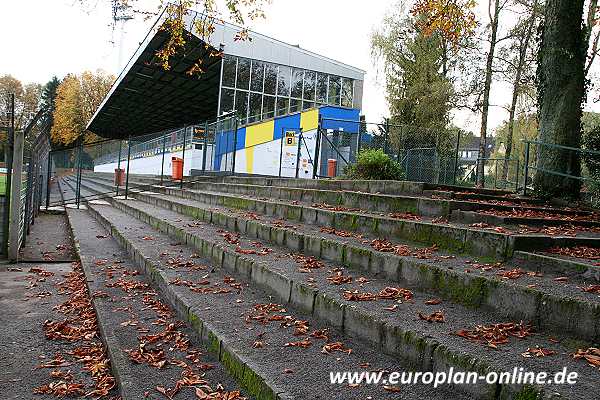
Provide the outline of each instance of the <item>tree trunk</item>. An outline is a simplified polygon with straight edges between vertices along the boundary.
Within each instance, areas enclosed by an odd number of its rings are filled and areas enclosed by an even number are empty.
[[[584,5],[584,0],[548,0],[546,5],[545,20],[538,59],[539,133],[539,141],[550,144],[580,148],[581,132],[582,103],[585,95],[585,80],[584,71],[586,58],[587,44],[584,39],[585,33],[582,22]],[[545,146],[538,146],[537,168],[534,183],[535,190],[544,197],[578,197],[581,185],[580,180],[549,173],[548,171],[580,177],[581,167],[579,155],[573,151]]]
[[[491,25],[491,30],[490,45],[487,57],[484,90],[483,96],[482,117],[479,150],[477,165],[476,182],[477,187],[484,187],[484,176],[486,148],[486,138],[488,122],[489,101],[493,70],[492,71],[496,43],[500,8],[500,0],[494,0],[494,14],[490,21]]]
[[[533,6],[531,18],[526,30],[525,35],[520,44],[519,52],[519,56],[513,88],[512,100],[509,114],[508,129],[505,147],[506,148],[505,153],[502,171],[502,181],[506,183],[508,178],[509,162],[511,156],[514,130],[514,122],[517,102],[521,86],[521,79],[524,66],[530,41],[532,36],[533,28],[535,24],[537,14],[538,0],[535,0]]]

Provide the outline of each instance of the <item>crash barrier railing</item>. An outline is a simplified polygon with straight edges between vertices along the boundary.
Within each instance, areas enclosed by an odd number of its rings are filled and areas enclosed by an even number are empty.
[[[588,196],[590,201],[596,205],[600,205],[600,151],[588,149],[583,149],[532,140],[525,140],[525,153],[523,189],[523,194],[536,189],[536,178],[547,179],[553,179],[557,181],[566,181],[576,187],[581,185],[581,192],[584,196]]]

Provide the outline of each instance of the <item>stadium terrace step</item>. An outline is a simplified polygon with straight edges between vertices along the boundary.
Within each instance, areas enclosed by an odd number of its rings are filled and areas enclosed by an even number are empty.
[[[67,205],[65,209],[76,250],[85,276],[93,307],[97,316],[98,327],[111,361],[111,368],[118,384],[120,397],[125,400],[132,400],[162,396],[158,389],[167,389],[167,394],[172,393],[178,381],[186,378],[191,380],[201,378],[211,389],[225,393],[229,391],[233,398],[238,386],[223,367],[200,346],[193,331],[183,326],[182,320],[177,320],[165,305],[163,296],[149,287],[147,282],[128,258],[127,254],[101,225],[84,210],[77,210]],[[62,196],[63,191],[73,193],[72,187],[60,186],[60,178],[57,190]],[[144,362],[141,357],[142,347],[151,355]],[[154,341],[154,334],[159,341],[156,351],[148,344]],[[183,387],[179,390],[192,396],[193,388]],[[167,348],[169,344],[175,347],[163,353],[159,347]],[[133,362],[134,356],[140,362]]]
[[[520,263],[525,268],[543,273],[550,271],[557,275],[571,277],[575,279],[582,278],[588,280],[600,281],[600,265],[591,261],[575,260],[557,257],[549,254],[541,254],[533,252],[519,251],[514,251],[514,257],[515,261]]]
[[[159,388],[172,390],[181,379],[200,379],[198,386],[204,382],[215,391],[221,384],[225,391],[235,391],[239,387],[215,358],[207,355],[205,348],[199,346],[192,330],[184,326],[181,320],[177,320],[165,305],[163,296],[149,287],[146,279],[140,275],[127,255],[102,227],[84,210],[67,209],[67,213],[96,313],[98,317],[98,325],[106,344],[114,373],[119,385],[122,399],[133,400],[161,395]],[[182,386],[181,392],[193,397],[194,388]]]
[[[216,224],[228,229],[251,235],[259,240],[266,240],[349,266],[383,275],[392,280],[408,283],[471,307],[487,307],[505,313],[509,310],[517,313],[505,315],[517,319],[535,320],[543,326],[574,332],[593,341],[600,330],[594,316],[598,307],[598,298],[582,291],[579,287],[593,277],[571,273],[575,281],[568,284],[554,280],[561,277],[551,268],[542,270],[543,276],[530,276],[520,268],[530,266],[534,271],[539,272],[539,265],[509,263],[504,265],[485,263],[463,257],[452,256],[438,251],[427,255],[428,249],[413,249],[414,257],[406,257],[379,251],[365,243],[377,243],[374,237],[355,237],[344,231],[330,233],[317,225],[298,224],[286,226],[276,217],[271,218],[250,213],[237,213],[222,207],[216,207],[191,200],[145,192],[132,194],[138,200]],[[580,313],[585,319],[573,325],[573,321],[565,317],[573,312]],[[565,294],[574,300],[566,301],[561,297]],[[563,310],[553,314],[552,309]],[[339,234],[345,235],[341,240]]]
[[[242,236],[220,230],[212,224],[188,218],[181,214],[132,200],[113,199],[113,204],[118,208],[178,240],[194,247],[200,254],[208,256],[215,262],[246,278],[269,289],[283,301],[288,302],[353,335],[378,345],[382,351],[396,355],[411,362],[412,366],[422,369],[444,370],[451,366],[460,369],[472,369],[482,372],[488,370],[508,370],[514,368],[514,360],[519,359],[519,366],[524,365],[530,370],[543,369],[544,360],[524,358],[520,355],[526,349],[535,347],[534,343],[552,340],[526,337],[502,348],[501,356],[463,338],[447,334],[478,325],[487,325],[498,322],[501,317],[484,309],[474,310],[451,303],[442,303],[446,320],[444,324],[429,324],[418,317],[419,312],[427,313],[436,309],[423,305],[432,296],[411,287],[413,300],[386,304],[388,308],[371,301],[355,302],[346,297],[354,289],[362,293],[383,293],[395,284],[378,275],[364,271],[364,276],[335,264],[313,269],[310,273],[300,272],[290,259],[289,248],[273,245],[265,255],[253,254],[266,248],[263,244],[259,250],[247,221]],[[100,217],[110,222],[113,231],[125,236],[131,233],[126,230],[137,224],[126,220],[121,214],[110,216],[111,209],[89,205]],[[327,278],[333,279],[331,271],[342,271],[342,276],[355,282],[361,282],[358,287],[348,289],[348,285],[331,287]],[[513,396],[515,388],[503,386],[492,393],[480,387],[474,394],[481,396]],[[563,361],[579,372],[578,365],[567,358]],[[565,354],[572,350],[565,348],[555,348],[558,353]],[[573,339],[561,337],[562,343],[570,343]],[[552,388],[563,392],[572,388]],[[404,317],[400,320],[395,316],[398,311]],[[350,291],[343,294],[343,288]],[[217,218],[212,211],[212,219]]]
[[[519,208],[513,208],[507,211],[496,208],[490,208],[486,210],[470,211],[456,210],[452,211],[451,220],[465,224],[482,223],[498,226],[517,226],[521,225],[536,226],[559,226],[570,225],[580,227],[598,228],[597,233],[600,240],[600,221],[598,215],[587,212],[580,212],[564,213],[565,210],[543,209]]]
[[[223,367],[256,399],[334,399],[397,398],[396,387],[380,385],[332,386],[329,380],[329,371],[401,371],[410,370],[410,366],[373,349],[365,342],[350,337],[289,304],[277,305],[274,300],[275,293],[263,292],[247,274],[240,275],[228,264],[222,265],[223,250],[215,246],[204,252],[174,240],[178,239],[155,230],[150,226],[102,202],[92,201],[87,204],[88,210],[68,210],[82,253],[88,254],[87,260],[92,269],[100,256],[121,261],[126,258],[120,249],[109,248],[106,252],[98,252],[96,235],[100,231],[98,227],[101,223],[123,247],[141,270],[181,317],[185,318],[210,353],[217,357]],[[457,391],[456,387],[434,388],[430,385],[404,385],[401,390],[404,399],[471,399],[469,394]],[[130,271],[128,262],[117,264]],[[107,237],[103,242],[112,244],[113,240]],[[484,385],[479,390],[488,390]]]

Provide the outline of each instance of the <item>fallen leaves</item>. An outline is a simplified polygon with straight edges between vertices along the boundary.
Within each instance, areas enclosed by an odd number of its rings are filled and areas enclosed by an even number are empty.
[[[309,338],[307,338],[305,339],[300,341],[292,342],[288,342],[283,345],[286,347],[296,347],[307,348],[311,346],[313,344],[312,343]]]
[[[387,215],[391,218],[408,220],[419,221],[423,218],[413,213],[409,212],[397,212],[395,213],[391,213]]]
[[[590,366],[596,367],[600,369],[600,349],[591,347],[585,350],[579,348],[576,353],[571,354],[574,359],[585,359]]]
[[[321,227],[320,230],[321,233],[325,233],[334,235],[342,237],[351,237],[359,239],[363,239],[363,235],[352,232],[341,230],[336,230],[335,228],[325,227]]]
[[[310,272],[313,270],[322,268],[326,265],[324,263],[313,256],[306,256],[302,254],[289,254],[298,264],[302,264],[299,270],[301,272]]]
[[[508,323],[504,323],[488,325],[478,325],[472,330],[459,330],[456,335],[473,341],[485,343],[488,346],[495,349],[501,344],[507,344],[510,337],[524,338],[532,334],[532,326],[521,322],[520,323],[508,322]]]
[[[312,206],[314,208],[318,208],[327,210],[331,211],[346,212],[356,212],[361,211],[360,209],[356,208],[350,208],[342,206],[336,206],[325,203],[313,203]]]
[[[430,299],[425,301],[424,304],[429,305],[438,305],[442,303],[442,300],[438,299]]]
[[[338,271],[333,274],[327,277],[326,280],[332,285],[339,285],[352,283],[353,279],[351,276],[349,276],[343,275],[343,272],[339,271]]]
[[[370,244],[375,250],[382,252],[388,252],[393,253],[400,256],[412,256],[417,258],[422,259],[430,258],[438,249],[436,245],[429,247],[424,248],[412,249],[406,245],[396,245],[392,244],[389,240],[385,239],[373,239]]]
[[[528,358],[535,357],[540,358],[553,355],[557,353],[556,352],[552,350],[543,348],[538,346],[537,346],[533,348],[527,348],[526,352],[520,354],[524,357]]]
[[[419,319],[424,320],[431,323],[432,322],[444,323],[445,321],[445,317],[442,311],[440,310],[441,311],[436,311],[429,315],[425,315],[419,312],[418,315]]]
[[[548,253],[577,258],[589,260],[600,260],[600,248],[594,248],[586,246],[576,246],[572,247],[553,247],[547,250]]]
[[[97,341],[98,333],[97,322],[95,312],[91,303],[91,297],[87,291],[86,278],[79,263],[72,263],[73,271],[66,275],[66,279],[57,285],[60,292],[69,296],[67,300],[53,308],[69,318],[59,321],[46,320],[43,325],[46,338],[53,340],[65,340],[82,344],[68,352],[73,358],[84,365],[83,370],[90,374],[94,382],[94,388],[86,394],[84,384],[72,382],[74,376],[69,372],[52,371],[51,377],[58,380],[34,389],[34,393],[49,394],[59,397],[70,397],[83,395],[98,398],[109,394],[116,384],[114,377],[110,374],[110,363],[101,342]],[[38,366],[38,368],[55,368],[73,365],[58,353],[52,360]],[[47,276],[43,271],[32,271]]]
[[[52,395],[56,397],[70,397],[83,396],[85,393],[84,388],[84,384],[82,383],[67,382],[62,380],[57,381],[52,382],[33,389],[33,393],[38,394],[45,394]]]
[[[590,285],[582,287],[578,287],[583,291],[588,293],[599,294],[600,296],[600,285],[597,284],[595,285],[590,284]]]
[[[334,352],[340,352],[348,354],[351,354],[352,350],[353,349],[346,348],[343,344],[342,342],[331,342],[333,343],[328,343],[323,346],[321,352],[326,354],[330,354]]]
[[[357,290],[352,291],[348,290],[344,291],[343,296],[345,300],[352,301],[373,301],[378,299],[397,300],[401,299],[407,301],[413,299],[413,294],[410,290],[402,288],[394,287],[386,287],[376,294],[368,292],[362,292],[362,293]]]

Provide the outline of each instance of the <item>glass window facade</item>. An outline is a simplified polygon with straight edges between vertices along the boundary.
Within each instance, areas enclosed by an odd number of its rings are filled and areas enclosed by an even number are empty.
[[[326,104],[347,107],[352,107],[354,98],[354,83],[353,79],[297,68],[227,55],[223,59],[223,73],[221,85],[221,94],[219,110],[220,114],[236,110],[243,124],[250,123],[308,109],[317,106]]]

